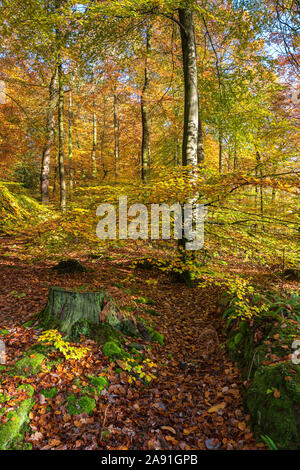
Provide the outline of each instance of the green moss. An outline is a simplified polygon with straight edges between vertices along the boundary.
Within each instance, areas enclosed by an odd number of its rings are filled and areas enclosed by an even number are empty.
[[[268,435],[280,449],[300,449],[300,367],[292,364],[284,364],[282,363],[276,366],[268,366],[262,367],[256,371],[253,381],[249,389],[245,391],[245,402],[251,414],[253,429],[256,435]]]
[[[129,319],[127,319],[122,322],[122,324],[121,329],[124,335],[134,337],[138,337],[139,335],[139,334],[135,325],[133,321]]]
[[[51,387],[53,388],[44,389],[39,392],[46,398],[52,399],[55,398],[58,392],[56,387]]]
[[[93,410],[96,408],[96,401],[92,398],[87,395],[84,395],[78,398],[73,394],[68,397],[67,396],[68,408],[69,413],[72,417],[72,415],[80,414],[84,412],[88,414],[92,414]]]
[[[0,331],[0,335],[2,336],[6,335],[10,333],[10,331],[5,329],[1,329]]]
[[[24,226],[24,222],[35,223],[40,220],[44,220],[50,216],[50,211],[28,195],[26,195],[26,190],[20,184],[16,192],[16,183],[0,182],[0,227],[3,232],[10,233],[11,231],[15,231],[17,226]]]
[[[12,411],[7,414],[8,421],[0,426],[0,450],[16,450],[23,449],[27,448],[23,441],[27,426],[29,420],[28,415],[34,404],[34,400],[31,398],[24,400],[16,411]]]
[[[144,346],[139,343],[133,342],[129,344],[129,348],[132,350],[142,351],[144,350]]]
[[[10,400],[10,396],[3,393],[0,393],[0,403],[4,403]]]
[[[49,344],[41,343],[43,342],[38,342],[25,351],[24,355],[29,356],[38,353],[45,355],[49,354],[50,353],[56,351],[55,347]]]
[[[148,331],[149,331],[151,337],[151,341],[155,341],[161,345],[162,346],[164,346],[164,336],[152,328],[150,327],[148,327]]]
[[[161,313],[160,313],[153,309],[145,309],[145,312],[153,316],[161,316]]]
[[[117,345],[114,341],[108,341],[103,345],[102,350],[103,354],[111,359],[116,358],[120,358],[124,357],[124,352],[126,352]]]
[[[138,303],[139,303],[147,305],[155,305],[155,301],[151,299],[147,299],[143,297],[139,297],[135,300],[137,304]]]
[[[72,335],[80,336],[80,331],[83,326],[82,322],[85,318],[90,321],[92,325],[97,325],[99,322],[99,314],[103,307],[105,296],[105,292],[81,292],[70,290],[66,290],[59,287],[51,287],[48,296],[48,301],[45,307],[39,314],[39,326],[44,329],[56,329],[68,335]],[[65,313],[62,319],[61,312],[63,308]],[[79,322],[79,326],[75,329],[74,325]],[[74,326],[73,332],[72,334],[72,329]]]
[[[65,361],[64,360],[63,358],[59,358],[57,359],[49,360],[45,363],[45,367],[50,371],[51,371],[51,369],[55,367],[59,364]]]
[[[41,369],[42,364],[45,359],[45,355],[44,355],[40,353],[35,353],[34,356],[35,357],[25,356],[21,359],[15,363],[10,372],[10,375],[17,376],[30,376],[38,373]]]
[[[108,387],[109,383],[108,379],[106,377],[100,376],[98,377],[90,377],[90,381],[92,385],[96,386],[97,393],[100,393],[103,389]]]
[[[80,413],[84,412],[91,415],[96,407],[96,403],[95,399],[92,398],[87,395],[83,395],[78,401],[79,409],[80,409]]]
[[[76,341],[80,339],[80,336],[84,336],[88,338],[92,338],[93,336],[94,323],[93,325],[89,320],[85,319],[81,320],[80,320],[72,325],[70,336],[71,341]]]
[[[255,329],[251,328],[248,322],[242,321],[239,323],[231,324],[231,329],[228,334],[228,338],[226,343],[231,359],[238,362],[243,376],[248,379],[253,376],[256,370],[262,363],[265,359],[268,351],[268,347],[265,343],[257,344],[254,343],[253,337]],[[265,331],[269,331],[272,324],[265,322],[264,327]],[[263,325],[263,320],[257,324],[256,328]]]
[[[122,334],[117,330],[107,323],[103,322],[98,324],[93,323],[86,319],[76,322],[72,327],[70,337],[71,341],[78,341],[81,335],[95,340],[99,344],[103,344],[108,341],[113,341],[120,345],[123,341]]]
[[[231,321],[228,334],[227,345],[231,358],[238,362],[244,378],[248,380],[249,385],[243,392],[245,404],[251,414],[252,428],[256,437],[267,436],[281,449],[300,449],[300,367],[287,361],[287,355],[292,352],[291,345],[294,339],[299,336],[299,330],[290,313],[291,308],[289,302],[283,299],[270,302],[270,310],[250,323],[236,319]],[[278,306],[280,306],[281,315],[278,314]]]
[[[238,333],[234,336],[234,342],[235,346],[239,345],[243,339],[243,334],[240,332]]]
[[[34,394],[35,390],[33,386],[30,384],[21,384],[17,389],[17,390],[21,390],[25,391],[30,398],[32,398]]]
[[[30,327],[34,325],[37,321],[37,319],[35,318],[32,319],[24,323],[22,326],[26,328],[26,327]]]
[[[109,435],[110,437],[110,431],[108,430],[106,430],[102,432],[102,439],[104,440],[108,439]]]

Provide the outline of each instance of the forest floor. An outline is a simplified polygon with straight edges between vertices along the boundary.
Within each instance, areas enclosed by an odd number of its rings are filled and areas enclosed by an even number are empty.
[[[156,377],[148,386],[129,384],[124,374],[117,375],[112,364],[102,354],[101,349],[91,342],[92,354],[77,370],[66,363],[58,367],[56,373],[43,371],[36,376],[21,379],[23,383],[31,383],[35,390],[34,399],[36,403],[30,415],[31,433],[26,433],[26,439],[33,444],[33,449],[134,449],[138,450],[159,449],[165,450],[226,449],[262,449],[265,445],[256,443],[248,425],[249,416],[243,408],[240,388],[241,380],[238,368],[229,360],[225,347],[224,326],[221,309],[218,305],[220,290],[213,285],[209,288],[187,287],[178,283],[172,283],[167,275],[156,270],[134,269],[132,263],[137,255],[136,247],[121,248],[107,251],[107,255],[98,260],[92,260],[88,256],[77,258],[93,270],[84,274],[59,275],[51,269],[55,262],[26,263],[17,257],[22,247],[12,239],[2,238],[0,242],[0,327],[9,329],[10,333],[6,337],[8,363],[14,362],[15,358],[36,341],[36,334],[33,328],[25,328],[21,326],[46,304],[49,287],[55,285],[65,287],[107,290],[121,302],[134,305],[140,310],[146,307],[135,302],[139,296],[152,299],[155,303],[153,308],[161,315],[151,318],[157,330],[164,335],[165,343],[163,347],[154,342],[147,352],[149,359],[157,364]],[[108,367],[110,386],[99,399],[93,417],[85,414],[70,416],[66,408],[66,392],[77,391],[73,380],[76,374],[99,370]],[[18,400],[17,384],[12,376],[2,384],[14,398],[11,404],[12,408]],[[45,398],[39,394],[44,387],[56,386],[59,392],[55,399]]]

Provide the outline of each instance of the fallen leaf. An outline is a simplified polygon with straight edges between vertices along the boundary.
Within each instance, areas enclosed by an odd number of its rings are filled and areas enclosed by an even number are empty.
[[[176,430],[173,428],[169,426],[161,426],[161,429],[164,430],[168,431],[174,434],[176,434]]]
[[[219,411],[217,410],[222,410],[226,407],[226,403],[225,402],[221,402],[223,403],[220,403],[216,405],[215,405],[207,410],[208,413],[215,413]]]

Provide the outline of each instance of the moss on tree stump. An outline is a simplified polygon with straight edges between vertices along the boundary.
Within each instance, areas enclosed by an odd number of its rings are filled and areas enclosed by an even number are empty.
[[[126,311],[121,311],[111,297],[104,292],[81,292],[68,290],[58,287],[51,287],[49,292],[47,304],[38,316],[39,326],[44,329],[56,329],[67,335],[68,339],[75,341],[79,340],[81,335],[87,337],[92,338],[100,344],[113,342],[118,348],[122,346],[124,342],[123,335],[133,337],[141,337],[147,341],[156,341],[163,346],[163,336],[158,333],[152,328],[145,325],[141,319],[134,318],[134,315]]]
[[[81,292],[68,290],[58,287],[51,287],[49,292],[47,304],[38,316],[39,320],[39,326],[45,329],[57,329],[62,332],[67,334],[74,339],[78,339],[80,335],[101,337],[101,333],[105,333],[103,339],[107,342],[107,336],[115,338],[119,332],[127,328],[129,318],[129,314],[125,312],[121,312],[115,302],[104,292]],[[96,331],[97,327],[101,327],[101,331]]]
[[[51,287],[49,293],[47,303],[44,309],[39,313],[39,325],[44,329],[57,329],[65,333],[70,334],[73,326],[77,323],[86,320],[93,324],[100,324],[100,315],[107,301],[105,292],[79,292],[67,290],[59,287]]]

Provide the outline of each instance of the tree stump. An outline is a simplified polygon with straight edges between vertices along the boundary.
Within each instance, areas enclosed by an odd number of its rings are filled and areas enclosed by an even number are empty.
[[[86,272],[89,270],[87,268],[78,261],[73,259],[68,259],[70,260],[61,261],[55,266],[50,269],[55,270],[56,270],[58,274],[66,274],[81,273]]]
[[[98,324],[103,321],[107,321],[112,327],[116,327],[117,325],[122,323],[122,314],[112,300],[107,296],[105,292],[82,292],[66,290],[59,287],[51,287],[49,293],[47,303],[44,309],[39,313],[39,325],[44,329],[57,329],[64,333],[70,334],[73,326],[78,322],[85,320],[92,324]]]

